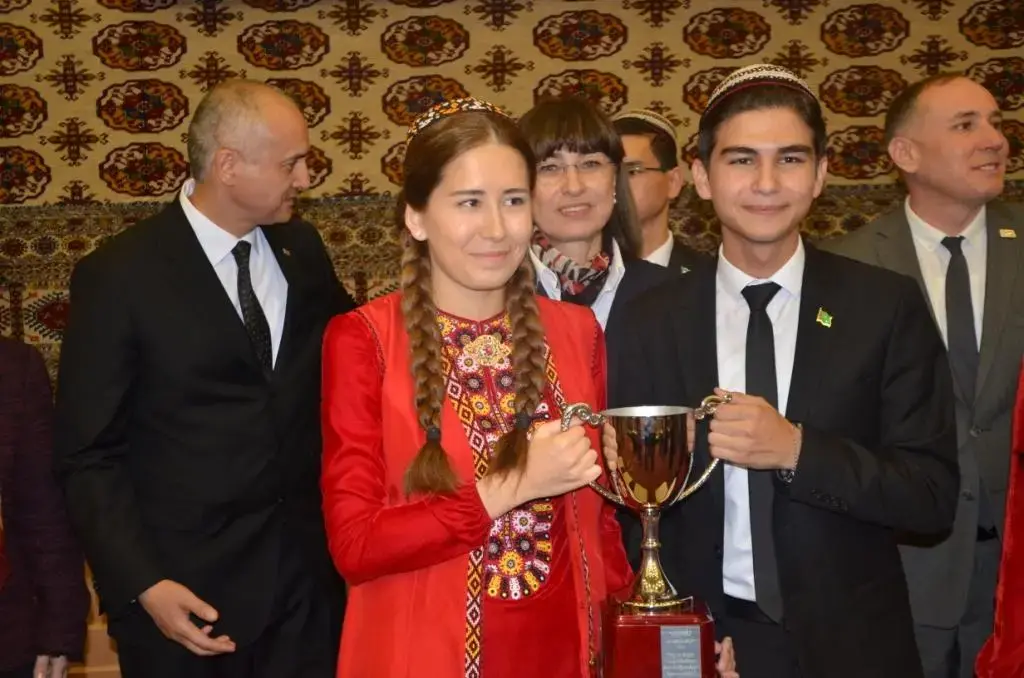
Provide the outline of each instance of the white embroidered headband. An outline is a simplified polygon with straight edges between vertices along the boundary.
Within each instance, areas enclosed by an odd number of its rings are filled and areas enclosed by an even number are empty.
[[[407,136],[407,142],[432,124],[448,116],[467,111],[481,111],[493,113],[506,117],[510,117],[507,113],[495,105],[485,101],[473,98],[459,98],[461,99],[445,100],[436,104],[416,118],[408,129]]]

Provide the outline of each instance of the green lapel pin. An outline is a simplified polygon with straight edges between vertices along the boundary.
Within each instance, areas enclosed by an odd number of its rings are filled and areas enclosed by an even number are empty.
[[[816,318],[816,322],[826,328],[831,328],[833,319],[832,315],[823,308],[819,307]]]

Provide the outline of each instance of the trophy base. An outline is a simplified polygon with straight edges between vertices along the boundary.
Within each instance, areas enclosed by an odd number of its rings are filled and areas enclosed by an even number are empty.
[[[716,666],[714,624],[706,605],[689,598],[668,610],[649,612],[640,611],[623,600],[609,599],[605,616],[603,678],[717,678]]]

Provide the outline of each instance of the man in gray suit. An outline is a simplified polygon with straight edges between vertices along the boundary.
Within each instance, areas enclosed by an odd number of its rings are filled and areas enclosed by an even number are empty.
[[[962,76],[942,74],[913,84],[894,100],[884,123],[888,150],[907,187],[908,197],[904,205],[853,233],[823,245],[826,249],[912,276],[921,284],[946,344],[955,383],[961,490],[956,520],[951,532],[939,535],[900,535],[919,648],[928,678],[972,677],[975,657],[991,631],[1008,474],[1012,410],[1024,340],[1024,208],[997,201],[1003,189],[1008,150],[998,105],[987,89]]]

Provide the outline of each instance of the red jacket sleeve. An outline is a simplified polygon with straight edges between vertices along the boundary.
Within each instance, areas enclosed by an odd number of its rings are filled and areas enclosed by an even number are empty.
[[[1003,547],[996,596],[994,632],[978,655],[975,668],[979,678],[1018,678],[1024,675],[1024,367],[1019,374],[1018,387],[1013,415],[1010,472],[1003,537]]]
[[[385,455],[382,432],[382,377],[384,370],[378,341],[365,319],[356,311],[335,318],[327,328],[324,343],[322,393],[323,458],[321,483],[330,552],[336,567],[349,584],[357,584],[384,576],[425,568],[470,552],[483,544],[492,522],[473,483],[464,484],[453,496],[431,496],[398,505],[388,498]],[[418,447],[421,442],[409,441],[409,445]]]
[[[601,512],[601,534],[603,557],[608,592],[614,595],[632,584],[634,576],[625,551],[620,524],[616,516],[615,505],[606,500]],[[606,351],[603,333],[595,318],[595,341],[593,365],[593,376],[597,400],[596,405],[600,411],[607,407],[607,395],[606,382],[607,378],[606,359]]]

